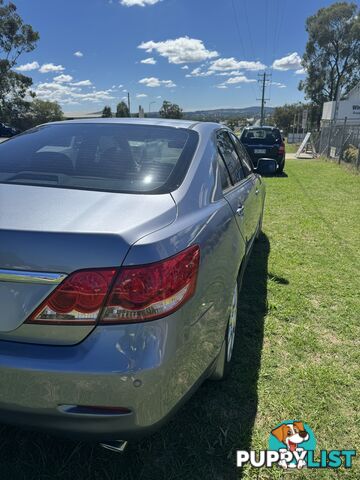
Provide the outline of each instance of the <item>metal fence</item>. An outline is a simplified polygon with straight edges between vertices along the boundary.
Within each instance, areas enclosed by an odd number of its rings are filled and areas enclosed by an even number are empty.
[[[351,164],[358,169],[360,168],[360,124],[356,125],[347,123],[345,119],[341,124],[339,120],[335,124],[331,122],[322,125],[320,135],[316,147],[319,154],[338,161],[339,163],[343,162]]]

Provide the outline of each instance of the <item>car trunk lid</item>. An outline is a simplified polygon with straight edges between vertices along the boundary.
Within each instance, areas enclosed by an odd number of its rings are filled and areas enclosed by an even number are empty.
[[[92,330],[93,326],[53,326],[24,324],[24,322],[39,304],[56,288],[58,281],[54,281],[54,275],[61,275],[60,280],[65,276],[77,270],[91,268],[119,267],[123,262],[131,245],[141,237],[162,228],[176,219],[176,206],[170,194],[157,195],[125,194],[107,192],[72,190],[56,188],[1,184],[0,189],[0,302],[2,306],[0,314],[0,339],[46,343],[71,344],[79,342]]]

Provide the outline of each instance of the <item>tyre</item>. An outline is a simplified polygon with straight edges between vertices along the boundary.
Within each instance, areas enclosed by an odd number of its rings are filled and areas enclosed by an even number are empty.
[[[280,164],[277,172],[278,174],[282,174],[284,170],[285,164],[285,158],[284,158],[281,164]]]
[[[226,330],[225,336],[221,350],[215,364],[214,370],[209,378],[211,380],[215,380],[219,381],[225,379],[229,374],[231,369],[233,358],[233,354],[235,339],[238,309],[239,280],[237,280],[233,291],[230,308],[230,313]]]

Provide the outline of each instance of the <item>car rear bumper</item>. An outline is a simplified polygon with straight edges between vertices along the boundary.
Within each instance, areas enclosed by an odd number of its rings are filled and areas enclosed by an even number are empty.
[[[83,342],[74,346],[51,346],[24,344],[0,341],[0,422],[15,424],[35,429],[40,428],[56,434],[75,436],[92,440],[129,439],[143,436],[158,429],[207,375],[209,364],[198,364],[189,369],[191,358],[183,341],[181,322],[174,319],[177,314],[149,323],[120,326],[99,327]],[[123,407],[131,412],[122,414],[102,411],[79,413],[71,407]]]

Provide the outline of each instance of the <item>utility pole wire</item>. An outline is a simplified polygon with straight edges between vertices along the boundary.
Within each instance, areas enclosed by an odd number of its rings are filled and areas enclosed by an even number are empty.
[[[271,74],[267,74],[265,71],[263,74],[259,74],[259,82],[263,83],[262,84],[262,88],[261,86],[262,92],[261,99],[257,99],[261,101],[261,107],[260,122],[260,126],[264,126],[265,114],[265,106],[266,100],[269,100],[269,98],[265,98],[265,95],[266,87],[271,77]]]

